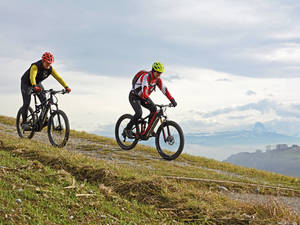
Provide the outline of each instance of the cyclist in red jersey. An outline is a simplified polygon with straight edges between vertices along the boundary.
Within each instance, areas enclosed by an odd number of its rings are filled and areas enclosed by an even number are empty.
[[[23,108],[22,119],[23,117],[22,128],[25,130],[31,130],[27,122],[27,116],[28,110],[30,103],[32,90],[36,92],[41,102],[45,102],[46,98],[45,94],[41,92],[44,88],[41,82],[47,78],[51,75],[69,92],[71,92],[71,90],[62,78],[58,74],[55,70],[51,65],[54,63],[54,57],[50,52],[46,52],[42,55],[42,59],[36,62],[31,64],[30,68],[24,73],[21,79],[21,90],[23,101]]]
[[[127,137],[134,138],[134,134],[132,130],[133,125],[137,123],[138,119],[142,117],[142,110],[141,105],[146,108],[150,111],[150,117],[149,122],[156,111],[156,107],[154,103],[149,96],[155,89],[157,85],[162,92],[171,102],[174,107],[177,105],[176,101],[171,95],[167,88],[163,83],[160,77],[164,71],[164,67],[162,63],[158,62],[154,62],[152,66],[152,70],[148,72],[144,72],[133,85],[132,89],[129,94],[129,100],[135,112],[133,117],[126,127],[124,131]]]

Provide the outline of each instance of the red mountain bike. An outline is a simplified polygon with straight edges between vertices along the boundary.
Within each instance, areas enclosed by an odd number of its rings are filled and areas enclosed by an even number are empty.
[[[117,142],[121,148],[125,150],[129,150],[135,147],[138,142],[142,140],[147,140],[152,137],[155,137],[155,142],[158,153],[166,160],[174,160],[180,155],[183,150],[184,146],[184,137],[183,132],[181,128],[176,122],[168,120],[165,112],[168,107],[172,107],[172,103],[168,105],[156,105],[159,109],[153,116],[150,122],[148,124],[149,114],[147,117],[139,119],[138,123],[132,128],[133,133],[135,134],[135,138],[130,138],[126,136],[124,130],[127,125],[133,116],[129,114],[125,114],[120,117],[117,122],[115,128],[115,135]],[[160,121],[160,125],[155,133],[154,131],[159,121]]]

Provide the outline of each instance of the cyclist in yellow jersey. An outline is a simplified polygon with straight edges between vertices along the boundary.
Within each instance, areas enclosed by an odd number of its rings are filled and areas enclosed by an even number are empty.
[[[22,115],[23,119],[22,128],[25,130],[31,129],[27,123],[27,114],[31,99],[32,90],[37,93],[41,103],[45,102],[46,98],[45,94],[41,91],[45,89],[44,88],[41,82],[47,78],[51,75],[69,92],[71,92],[71,90],[65,82],[59,75],[51,65],[54,63],[54,57],[50,52],[46,52],[42,55],[42,59],[36,62],[31,64],[30,68],[25,72],[21,79],[21,89],[23,101],[23,111]]]

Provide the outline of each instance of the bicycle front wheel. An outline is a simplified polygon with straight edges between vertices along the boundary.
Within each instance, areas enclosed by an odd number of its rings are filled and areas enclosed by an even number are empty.
[[[48,122],[48,135],[50,142],[53,146],[60,147],[64,147],[68,141],[69,135],[70,130],[69,123],[68,119],[66,115],[63,111],[59,110],[57,110],[52,113]]]
[[[118,120],[115,127],[115,136],[116,140],[120,147],[124,150],[129,150],[135,147],[138,142],[138,139],[136,138],[128,138],[125,134],[124,130],[127,125],[132,118],[133,116],[129,114],[123,114]],[[137,133],[135,126],[134,126],[132,130],[136,135],[136,131]]]
[[[158,152],[164,159],[169,160],[173,160],[177,158],[181,153],[183,151],[184,143],[184,137],[183,132],[181,128],[176,122],[172,121],[167,121],[163,123],[162,123],[158,129],[157,131],[156,138],[156,147],[158,151]]]
[[[26,138],[31,139],[34,135],[35,131],[34,129],[34,125],[36,120],[35,116],[33,112],[33,110],[29,105],[27,116],[27,122],[30,128],[30,130],[24,130],[22,127],[23,118],[22,114],[23,110],[23,107],[20,108],[17,114],[16,122],[16,126],[18,134],[21,138]]]

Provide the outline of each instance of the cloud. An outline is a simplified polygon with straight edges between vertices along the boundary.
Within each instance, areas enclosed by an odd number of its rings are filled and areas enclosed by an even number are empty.
[[[300,29],[297,27],[293,28],[295,27],[289,28],[290,27],[283,29],[282,32],[278,33],[270,34],[271,38],[279,40],[288,41],[295,40],[300,38]]]
[[[246,95],[252,96],[250,95],[256,95],[256,92],[252,91],[253,90],[249,90],[246,92]]]
[[[300,43],[284,43],[279,46],[271,46],[267,48],[257,50],[252,53],[249,53],[249,56],[262,61],[277,62],[281,63],[290,64],[296,63],[299,64],[300,62]]]
[[[300,3],[293,1],[280,1],[255,0],[250,2],[229,0],[229,1],[218,0],[206,1],[188,0],[184,2],[180,0],[156,0],[149,2],[131,0],[124,2],[94,1],[86,2],[56,1],[49,5],[42,1],[38,2],[30,0],[23,2],[13,0],[0,2],[0,25],[3,31],[0,35],[1,44],[0,48],[1,82],[0,94],[1,100],[9,102],[3,112],[13,115],[21,103],[19,84],[22,75],[32,62],[39,60],[45,50],[54,52],[56,60],[54,67],[71,86],[73,92],[61,101],[74,120],[72,125],[79,128],[94,129],[96,122],[103,126],[110,124],[123,112],[133,112],[127,98],[132,76],[141,69],[150,69],[153,62],[157,60],[164,62],[167,71],[163,75],[164,82],[178,103],[178,107],[168,112],[174,120],[187,124],[184,128],[193,130],[202,129],[218,130],[247,125],[257,119],[267,122],[284,120],[285,116],[291,120],[299,116],[299,78],[300,74],[299,31],[298,27]],[[153,98],[157,102],[168,102],[166,98],[157,91]],[[58,83],[54,80],[49,83],[49,87]],[[31,13],[34,7],[35,13]]]
[[[235,112],[241,112],[245,111],[254,110],[262,114],[266,114],[270,112],[275,111],[277,115],[284,117],[299,117],[300,119],[300,105],[298,104],[280,104],[273,100],[265,99],[255,103],[251,103],[243,105],[232,107],[228,107],[210,112],[206,113],[198,112],[199,114],[205,118],[210,118],[221,115],[229,114]]]
[[[245,115],[243,116],[229,116],[228,119],[233,120],[246,120],[248,116],[249,115]]]
[[[188,124],[190,126],[189,128],[198,126],[201,127],[201,130],[214,132],[222,130],[233,130],[247,128],[252,127],[254,123],[258,121],[263,123],[268,129],[274,131],[278,133],[289,135],[299,136],[300,130],[299,126],[300,122],[300,104],[291,103],[287,104],[280,103],[275,100],[265,99],[255,103],[251,103],[243,105],[228,107],[208,112],[190,111],[190,115],[196,114],[199,116],[194,121]]]
[[[300,137],[299,126],[300,128],[300,119],[295,117],[293,118],[289,118],[275,119],[264,123],[265,127],[266,127],[270,130],[272,130],[278,133],[284,134],[289,136],[293,136]]]
[[[221,125],[215,120],[211,119],[207,119],[203,118],[204,119],[193,120],[195,119],[189,119],[181,121],[180,120],[180,125],[184,131],[184,132],[189,133],[209,132],[214,131],[216,128],[217,127]]]
[[[267,11],[267,7],[271,7],[273,6],[264,2],[260,4],[255,4],[249,2],[223,1],[218,0],[214,1],[204,2],[200,2],[196,0],[191,0],[184,2],[178,0],[176,1],[162,1],[167,4],[168,10],[160,17],[170,20],[175,20],[178,22],[183,22],[194,23],[199,25],[224,27],[224,25],[230,25],[234,26],[237,25],[241,26],[250,25],[255,25],[261,23],[267,23],[266,18],[272,16],[272,11]],[[267,13],[268,16],[265,15],[261,12]]]
[[[226,78],[221,78],[223,79],[217,79],[216,82],[230,82],[232,81]]]
[[[96,74],[110,74],[114,76],[124,77],[143,67],[150,67],[153,62],[158,59],[166,64],[206,68],[253,77],[258,76],[277,76],[287,73],[287,68],[274,64],[274,74],[269,69],[269,61],[262,60],[256,54],[260,55],[259,49],[264,49],[272,43],[274,44],[264,55],[271,57],[276,48],[287,40],[278,38],[283,30],[291,36],[297,37],[299,33],[298,24],[299,16],[296,12],[299,8],[299,3],[278,1],[257,1],[245,2],[213,0],[208,2],[204,1],[188,0],[184,3],[179,0],[153,1],[146,3],[134,0],[113,2],[91,1],[87,4],[76,2],[65,1],[49,5],[43,2],[28,1],[24,2],[12,1],[0,3],[0,24],[4,31],[0,34],[1,48],[0,55],[15,57],[31,60],[32,56],[39,56],[44,50],[50,50],[54,52],[58,59],[62,60],[68,69]],[[299,73],[299,69],[295,69],[297,60],[289,64],[289,68],[293,67],[294,77]],[[286,49],[281,49],[275,59],[281,60]],[[299,54],[295,51],[290,57],[295,60]],[[258,49],[253,54],[246,54],[250,49]],[[36,9],[35,14],[30,13],[32,8]],[[298,44],[299,39],[291,43]],[[43,26],[47,20],[47,27]]]
[[[231,112],[238,112],[251,110],[255,110],[261,113],[265,113],[269,111],[274,107],[271,106],[278,105],[272,101],[266,99],[261,101],[260,101],[257,103],[251,103],[244,105],[236,106],[232,107],[228,107],[221,109],[216,110],[211,112],[205,113],[199,112],[199,114],[205,118],[209,118],[221,115],[233,113]]]
[[[170,73],[172,74],[167,74],[169,75],[164,77],[164,74],[162,78],[166,81],[169,82],[174,82],[178,81],[182,79],[179,74],[175,73]]]

